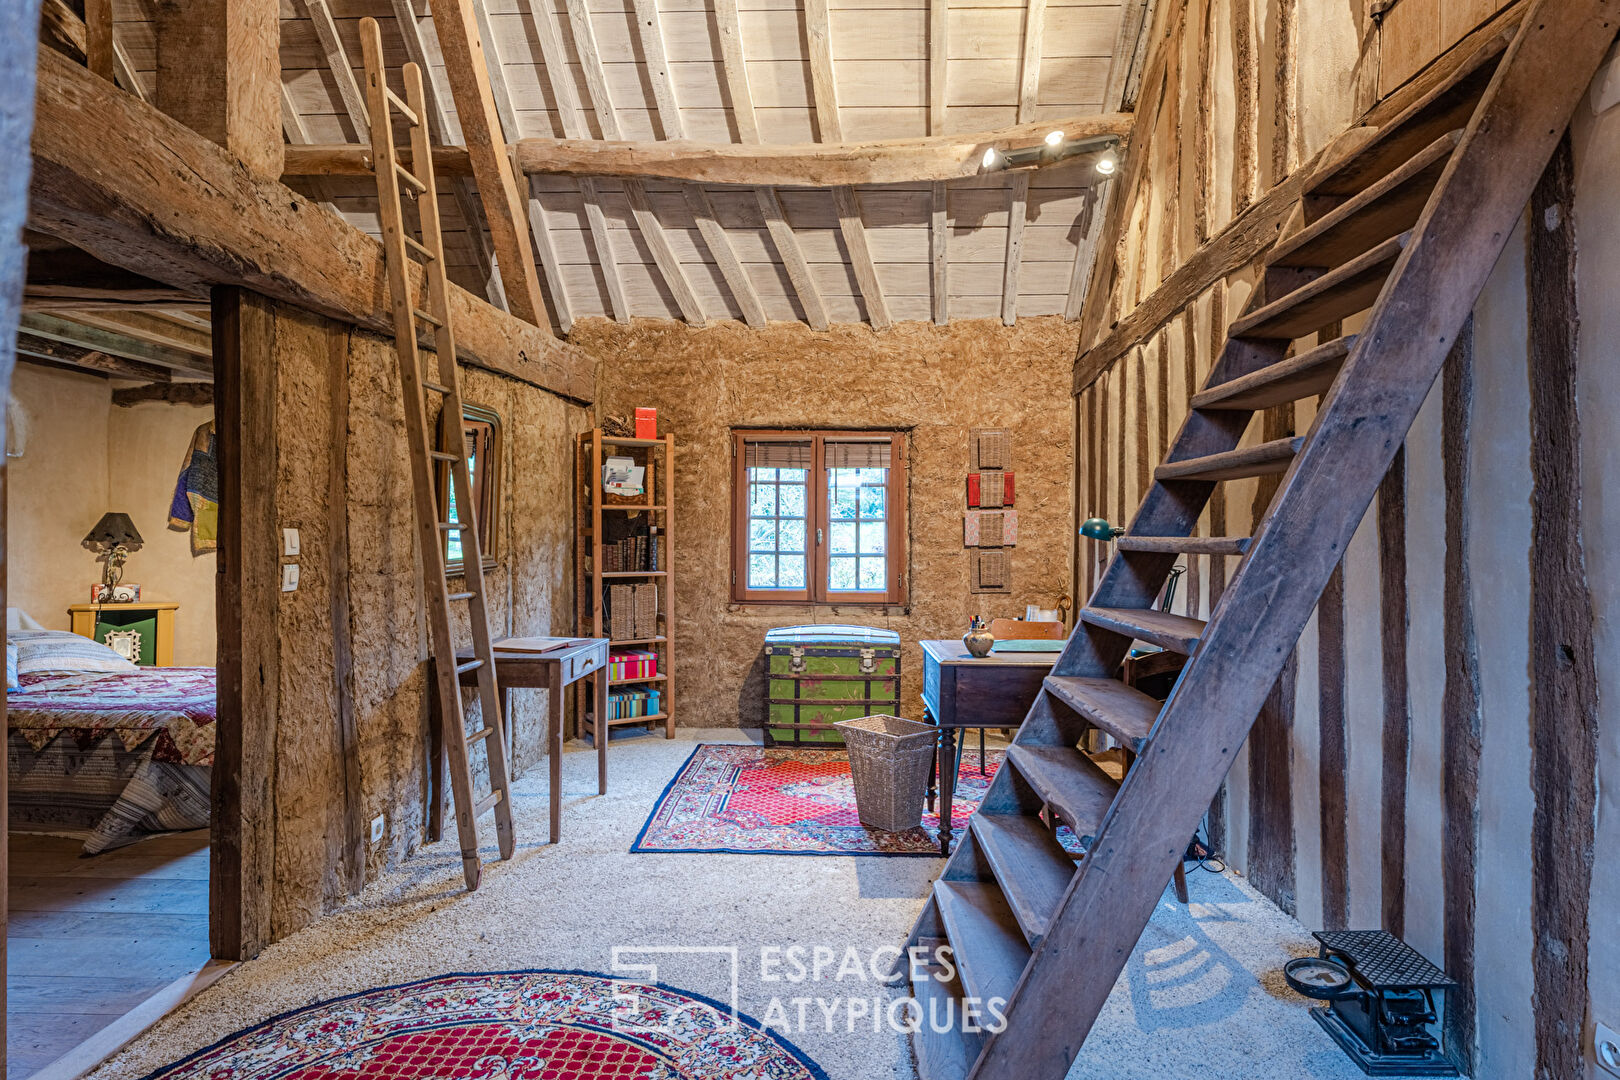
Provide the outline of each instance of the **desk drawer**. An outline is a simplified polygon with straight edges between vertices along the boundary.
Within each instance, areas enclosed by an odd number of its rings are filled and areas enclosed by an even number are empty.
[[[605,666],[608,650],[604,645],[597,649],[568,658],[563,665],[563,683],[570,683],[585,675],[598,670]]]

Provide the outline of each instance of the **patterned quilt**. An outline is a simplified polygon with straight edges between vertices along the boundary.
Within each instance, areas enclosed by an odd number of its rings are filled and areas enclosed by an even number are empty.
[[[38,751],[64,733],[82,744],[108,734],[115,735],[129,752],[152,739],[152,761],[189,765],[210,765],[213,759],[216,710],[216,673],[214,668],[145,668],[133,673],[38,673],[21,675],[21,689],[8,693],[7,727]]]

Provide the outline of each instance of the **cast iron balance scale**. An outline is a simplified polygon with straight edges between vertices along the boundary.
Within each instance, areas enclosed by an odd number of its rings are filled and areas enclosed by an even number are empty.
[[[1314,931],[1320,946],[1319,956],[1295,959],[1284,966],[1285,979],[1296,992],[1327,1003],[1310,1011],[1313,1018],[1366,1074],[1373,1076],[1460,1076],[1432,1029],[1439,1021],[1434,992],[1454,990],[1458,985],[1406,943],[1384,930]]]

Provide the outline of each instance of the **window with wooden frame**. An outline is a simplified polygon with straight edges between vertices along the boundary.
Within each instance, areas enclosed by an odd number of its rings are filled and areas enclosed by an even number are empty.
[[[494,410],[483,406],[464,404],[462,429],[466,445],[479,542],[485,568],[492,568],[496,564],[498,494],[502,445],[501,417]],[[449,463],[444,463],[439,470],[438,484],[440,509],[445,521],[460,522],[460,508],[449,481]],[[464,569],[463,540],[460,531],[450,530],[447,534],[445,555],[447,572],[454,573]]]
[[[747,430],[733,432],[733,601],[747,603],[899,604],[904,602],[905,434],[900,432],[819,432]]]

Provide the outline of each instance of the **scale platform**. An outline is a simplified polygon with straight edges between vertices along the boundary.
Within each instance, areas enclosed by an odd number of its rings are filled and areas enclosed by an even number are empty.
[[[1354,985],[1309,1013],[1367,1076],[1460,1076],[1459,1071],[1429,1029],[1438,1024],[1438,1012],[1434,1006],[1434,992],[1455,990],[1458,984],[1405,942],[1385,930],[1315,931],[1322,958],[1337,961],[1347,970]]]

